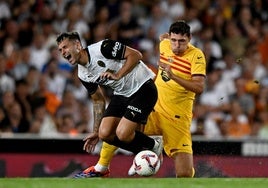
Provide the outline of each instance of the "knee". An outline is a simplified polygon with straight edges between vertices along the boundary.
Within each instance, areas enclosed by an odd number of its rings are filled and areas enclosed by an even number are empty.
[[[127,134],[126,132],[119,129],[116,130],[116,135],[120,141],[125,142],[130,142],[132,139],[131,135]]]
[[[99,132],[98,137],[99,135],[99,139],[101,139],[103,141],[107,141],[111,140],[112,136],[111,136],[110,132],[109,132],[105,130],[101,130],[100,128]]]

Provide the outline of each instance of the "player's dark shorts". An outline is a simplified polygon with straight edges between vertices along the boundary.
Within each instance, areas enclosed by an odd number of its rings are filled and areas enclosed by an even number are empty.
[[[123,116],[129,120],[139,123],[144,124],[147,122],[147,119],[155,104],[157,100],[157,89],[152,79],[150,79],[141,86],[141,87],[136,93],[129,97],[119,96],[121,95],[116,95],[112,96],[111,100],[104,114],[104,117],[110,116],[119,117],[123,117]]]

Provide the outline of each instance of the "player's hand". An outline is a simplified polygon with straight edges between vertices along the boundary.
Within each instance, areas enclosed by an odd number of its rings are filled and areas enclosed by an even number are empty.
[[[99,140],[98,133],[90,133],[82,140],[85,141],[83,148],[83,150],[89,153],[93,152],[95,148],[95,147]]]
[[[169,38],[169,33],[164,33],[159,36],[159,40],[161,41],[167,38]]]
[[[103,79],[118,80],[120,79],[118,75],[110,72],[105,72],[101,73],[100,77]]]
[[[172,79],[173,73],[171,69],[171,66],[170,65],[166,65],[164,68],[164,70],[169,78]]]

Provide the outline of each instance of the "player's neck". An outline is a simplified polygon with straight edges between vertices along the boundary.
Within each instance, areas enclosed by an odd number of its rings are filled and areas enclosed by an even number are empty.
[[[87,49],[85,48],[86,49],[82,49],[80,52],[80,64],[84,66],[87,65],[90,60],[90,55]]]

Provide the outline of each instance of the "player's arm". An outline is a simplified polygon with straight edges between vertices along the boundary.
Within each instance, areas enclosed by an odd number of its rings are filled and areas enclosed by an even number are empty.
[[[132,69],[140,62],[138,61],[142,59],[142,55],[141,52],[130,47],[126,46],[126,48],[125,52],[124,57],[126,60],[125,64],[122,67],[116,74],[117,74],[119,78],[121,78],[127,74],[132,71]]]
[[[102,91],[100,87],[97,84],[85,82],[86,81],[81,80],[82,84],[84,85],[88,92],[91,97],[93,104],[93,111],[94,121],[93,128],[93,132],[88,134],[83,140],[85,141],[83,149],[88,152],[90,152],[94,151],[95,147],[99,140],[98,134],[99,128],[101,121],[105,108],[105,99],[102,93]]]
[[[171,74],[170,73],[169,78],[173,80],[177,83],[179,84],[187,90],[191,91],[197,94],[201,94],[203,92],[205,84],[205,76],[203,75],[193,75],[191,79],[190,80],[186,80],[177,76],[173,74]]]
[[[203,74],[193,74],[190,80],[187,80],[182,78],[178,76],[173,73],[170,65],[165,63],[159,62],[159,66],[163,69],[164,69],[170,79],[171,79],[183,87],[187,90],[191,91],[197,94],[199,94],[203,92],[205,85],[205,75]],[[204,63],[205,65],[205,62]]]
[[[125,45],[119,42],[111,40],[105,40],[101,48],[101,51],[104,56],[105,57],[109,59],[115,59],[119,60],[126,59],[126,60],[123,66],[116,73],[106,72],[102,74],[102,77],[110,79],[118,80],[125,76],[127,74],[132,71],[132,69],[140,62],[138,61],[142,59],[142,53],[137,50],[128,46]]]
[[[93,110],[94,122],[93,131],[94,133],[98,133],[99,128],[101,121],[105,108],[105,99],[100,88],[99,86],[95,93],[91,95],[91,97],[93,104]]]

